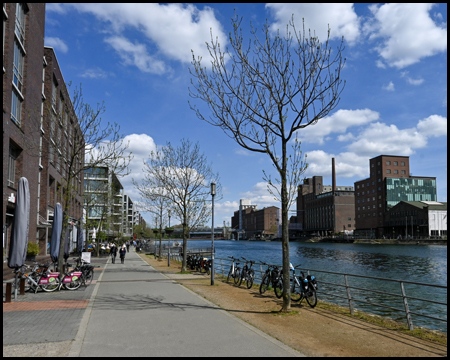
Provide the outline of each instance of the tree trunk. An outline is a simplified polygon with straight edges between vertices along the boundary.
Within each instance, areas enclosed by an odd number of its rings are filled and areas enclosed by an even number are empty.
[[[282,154],[283,158],[282,163],[282,170],[280,175],[282,184],[281,190],[282,208],[282,245],[283,267],[283,301],[282,312],[289,312],[291,304],[290,289],[290,272],[289,239],[288,216],[288,201],[286,172],[287,166],[287,159],[286,142],[283,138],[282,149]]]

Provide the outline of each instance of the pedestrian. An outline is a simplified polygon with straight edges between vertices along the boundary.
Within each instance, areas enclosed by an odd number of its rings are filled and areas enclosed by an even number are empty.
[[[117,248],[115,244],[112,244],[111,248],[110,249],[111,259],[112,257],[112,261],[113,265],[115,263],[115,259],[117,254]]]
[[[129,250],[130,242],[128,241],[127,240],[126,245],[127,252],[129,252]]]
[[[126,253],[126,249],[124,244],[121,249],[120,248],[119,253],[122,265],[124,262],[125,255]]]

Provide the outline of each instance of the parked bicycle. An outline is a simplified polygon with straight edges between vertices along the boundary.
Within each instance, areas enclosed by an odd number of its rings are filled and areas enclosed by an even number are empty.
[[[282,272],[277,265],[270,265],[266,263],[262,263],[268,267],[263,277],[260,286],[260,294],[263,294],[269,287],[271,283],[274,290],[277,298],[281,298],[283,293]]]
[[[206,258],[202,258],[200,262],[200,272],[202,272],[203,270],[208,274],[206,275],[210,275],[211,263],[212,265],[211,259]]]
[[[25,264],[17,270],[18,274],[18,279],[25,278],[25,291],[32,291],[36,293],[40,289],[47,292],[51,292],[56,290],[59,286],[60,282],[59,277],[59,273],[52,273],[48,270],[49,264],[36,264],[32,267],[26,264]],[[27,269],[31,270],[31,272],[27,274]],[[13,286],[18,286],[18,284],[13,283]]]
[[[317,295],[316,291],[318,287],[317,282],[314,276],[306,275],[301,271],[301,277],[295,274],[295,269],[301,265],[294,267],[290,263],[290,268],[292,271],[292,276],[291,299],[296,302],[300,302],[301,300],[305,298],[310,307],[314,308],[317,304]]]
[[[246,259],[242,257],[242,260],[246,262],[242,269],[240,278],[238,286],[240,286],[245,280],[247,284],[247,288],[249,289],[252,287],[255,276],[255,273],[252,267],[255,262],[256,261],[251,261]],[[248,263],[249,264],[251,265],[249,267]]]
[[[229,256],[228,257],[233,260],[227,277],[227,282],[230,282],[230,279],[234,278],[234,283],[238,283],[236,282],[239,281],[240,277],[240,268],[238,268],[239,263],[235,261],[238,260],[240,260],[239,259]]]
[[[69,270],[69,269],[72,265],[73,264],[65,263],[65,270],[60,283],[58,289],[59,290],[63,287],[68,290],[75,290],[79,288],[80,287],[82,283],[81,276],[82,276],[82,272],[81,271]]]
[[[78,258],[73,258],[76,262],[76,266],[74,270],[77,271],[81,271],[82,275],[81,276],[81,283],[85,285],[85,286],[90,285],[94,277],[94,266],[88,263],[80,257]]]

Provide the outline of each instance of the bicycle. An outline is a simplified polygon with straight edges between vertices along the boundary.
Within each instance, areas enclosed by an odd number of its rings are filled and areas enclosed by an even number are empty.
[[[50,273],[48,270],[49,264],[36,264],[32,267],[26,264],[25,264],[17,270],[20,278],[25,278],[25,291],[34,291],[36,294],[39,288],[47,292],[52,292],[56,290],[59,286],[60,281],[58,277],[60,273]],[[31,273],[26,273],[26,269],[31,269]],[[17,286],[15,283],[13,286]]]
[[[227,277],[227,282],[230,282],[230,279],[233,278],[235,283],[237,283],[236,279],[240,279],[240,268],[239,268],[236,266],[240,264],[235,261],[240,259],[238,259],[230,256],[227,256],[232,259],[232,263]]]
[[[317,282],[314,276],[307,275],[306,277],[302,270],[301,273],[301,277],[296,276],[295,271],[300,265],[293,267],[291,263],[291,269],[293,273],[291,293],[291,299],[296,302],[299,302],[305,298],[310,307],[314,308],[317,304],[317,293],[316,291],[318,287]]]
[[[250,261],[242,257],[243,261],[247,263],[243,266],[242,270],[239,283],[238,286],[240,286],[244,280],[247,282],[247,288],[249,289],[252,287],[255,276],[254,269],[253,271],[252,267],[255,262],[254,261]],[[250,267],[247,265],[250,264]]]
[[[66,270],[63,275],[60,283],[58,289],[59,291],[64,285],[64,288],[71,291],[77,289],[81,286],[82,282],[81,280],[82,272],[73,270],[71,271],[67,270],[73,265],[68,263],[67,263],[63,264],[65,265]]]
[[[73,271],[80,271],[82,272],[81,279],[82,284],[86,286],[90,285],[94,277],[94,266],[91,265],[84,260],[80,258],[73,258],[76,262],[76,266]]]
[[[206,274],[209,275],[210,275],[211,263],[211,259],[203,258],[202,259],[200,263],[201,264],[200,268],[200,272],[202,272],[202,270],[205,270]]]
[[[277,298],[281,298],[282,294],[282,288],[283,290],[282,283],[281,272],[277,265],[270,265],[266,263],[262,263],[268,267],[266,270],[264,275],[263,275],[259,290],[260,294],[264,294],[271,284],[276,294]]]

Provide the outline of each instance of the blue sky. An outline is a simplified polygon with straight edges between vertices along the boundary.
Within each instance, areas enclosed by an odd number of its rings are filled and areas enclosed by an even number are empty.
[[[216,225],[229,222],[241,199],[249,199],[260,208],[273,205],[280,206],[267,191],[262,169],[271,172],[273,168],[268,156],[249,152],[240,147],[220,130],[198,119],[188,104],[189,96],[191,49],[206,62],[208,58],[205,42],[210,40],[210,28],[223,48],[229,44],[228,37],[234,12],[243,17],[242,28],[246,37],[250,36],[250,22],[260,30],[267,19],[272,29],[284,30],[292,14],[299,29],[303,17],[307,29],[314,30],[321,41],[325,41],[328,25],[331,29],[331,47],[336,48],[340,39],[344,35],[346,64],[340,76],[347,82],[338,107],[315,125],[303,129],[299,134],[309,167],[303,176],[322,175],[326,185],[331,184],[331,157],[336,159],[337,185],[350,185],[369,176],[369,159],[382,154],[410,156],[410,170],[413,176],[433,176],[437,178],[438,201],[447,201],[447,4],[242,4],[168,4],[46,4],[46,45],[54,48],[66,83],[71,81],[74,86],[82,83],[85,101],[93,105],[105,101],[104,121],[117,122],[134,155],[131,174],[121,180],[126,191],[135,202],[139,197],[130,179],[142,180],[142,163],[156,146],[164,146],[168,140],[176,147],[184,137],[197,142],[215,171],[219,172],[223,191],[223,199],[215,203]],[[149,214],[143,213],[147,222],[154,222]]]

